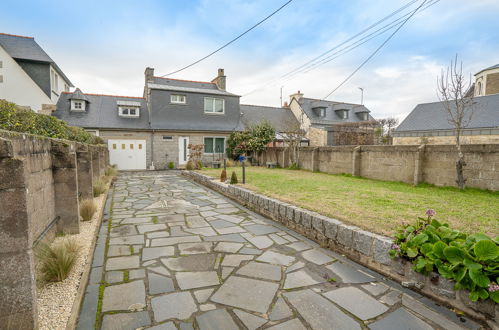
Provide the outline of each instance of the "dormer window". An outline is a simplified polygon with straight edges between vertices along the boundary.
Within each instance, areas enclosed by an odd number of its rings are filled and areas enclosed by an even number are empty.
[[[363,121],[367,121],[369,119],[369,115],[368,112],[361,112],[357,113],[358,117]]]
[[[174,104],[186,104],[186,97],[185,95],[173,94],[170,97],[170,102]]]
[[[139,108],[135,107],[121,107],[120,105],[119,110],[119,116],[124,117],[139,117],[140,111],[139,113]]]
[[[325,117],[326,115],[326,108],[324,107],[315,107],[317,108],[313,108],[313,109],[315,113],[318,117]]]
[[[348,119],[349,117],[349,110],[345,109],[340,109],[342,110],[336,110],[337,115],[342,119]]]
[[[86,109],[86,101],[82,100],[71,99],[71,111],[85,111]]]

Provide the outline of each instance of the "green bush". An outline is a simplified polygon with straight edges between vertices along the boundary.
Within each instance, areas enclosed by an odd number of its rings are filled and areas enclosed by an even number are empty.
[[[427,218],[421,218],[413,225],[404,225],[395,236],[395,241],[389,253],[392,258],[400,257],[410,261],[414,264],[413,269],[417,272],[425,274],[435,271],[445,278],[456,281],[455,290],[470,290],[469,299],[473,301],[480,299],[484,300],[489,298],[499,304],[499,238],[492,239],[486,235],[479,233],[470,235],[454,230],[432,218],[436,212],[430,209],[426,213]]]
[[[173,161],[170,161],[168,164],[168,168],[170,169],[174,169],[175,167],[175,165]]]
[[[93,185],[93,191],[94,197],[98,197],[99,196],[106,191],[106,186],[107,188],[106,182],[102,180],[97,180]]]
[[[242,132],[232,132],[227,141],[227,153],[230,158],[235,159],[240,155],[244,154],[248,154],[252,152],[260,152],[264,150],[267,144],[273,140],[275,136],[275,130],[269,122],[264,121],[256,125],[251,126]]]
[[[231,184],[236,184],[238,183],[238,179],[235,171],[233,171],[231,176],[230,183]]]
[[[43,279],[48,282],[62,281],[67,278],[76,260],[79,247],[73,240],[66,239],[59,242],[54,243],[51,245],[44,243],[39,243],[35,249],[35,254],[38,265],[38,269],[41,274]]]
[[[224,168],[221,173],[220,180],[221,182],[225,182],[227,179],[227,172]]]
[[[52,138],[64,139],[79,142],[93,144],[99,144],[103,143],[102,139],[91,134],[79,127],[70,126],[65,122],[55,117],[36,113],[28,109],[22,109],[15,104],[4,100],[0,100],[0,129],[22,133],[34,134]]]

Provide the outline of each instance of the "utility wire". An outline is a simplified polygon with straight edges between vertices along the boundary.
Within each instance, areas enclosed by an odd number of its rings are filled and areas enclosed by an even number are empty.
[[[411,15],[406,18],[396,29],[370,56],[365,60],[348,76],[335,88],[322,99],[326,99],[328,97],[332,94],[342,86],[357,72],[371,59],[381,50],[383,46],[387,44],[398,31],[407,23],[409,19],[411,19],[428,0],[424,0],[411,14]]]
[[[237,37],[226,43],[214,51],[192,63],[177,70],[169,73],[162,76],[160,77],[164,77],[172,75],[182,71],[193,66],[206,59],[223,49],[239,39],[257,27],[270,18],[289,4],[294,0],[289,0],[276,10],[263,19],[241,34],[237,36]]]

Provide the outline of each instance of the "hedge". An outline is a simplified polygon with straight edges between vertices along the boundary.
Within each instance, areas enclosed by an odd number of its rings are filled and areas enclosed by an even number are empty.
[[[83,128],[70,126],[67,123],[52,116],[36,113],[28,109],[22,109],[15,104],[4,100],[0,100],[0,129],[17,132],[33,134],[51,138],[63,139],[91,144],[102,144],[104,140],[87,132]]]

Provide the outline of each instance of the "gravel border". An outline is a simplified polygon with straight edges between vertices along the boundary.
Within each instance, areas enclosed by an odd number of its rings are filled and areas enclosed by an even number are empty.
[[[80,221],[80,233],[75,235],[69,235],[55,238],[54,243],[69,238],[75,240],[80,246],[77,259],[68,277],[62,282],[47,283],[37,290],[38,314],[38,322],[40,330],[46,330],[65,329],[71,314],[82,276],[91,262],[92,251],[91,250],[93,240],[99,227],[101,215],[106,201],[107,191],[93,200],[97,203],[97,210],[90,221]]]

